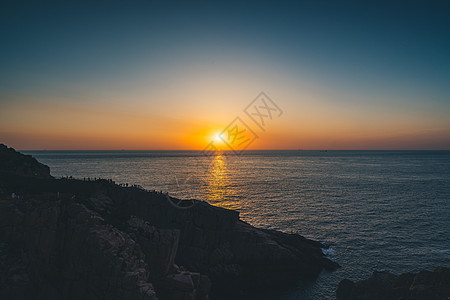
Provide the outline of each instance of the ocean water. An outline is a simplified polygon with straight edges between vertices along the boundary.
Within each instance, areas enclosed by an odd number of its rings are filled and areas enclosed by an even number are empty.
[[[337,285],[344,278],[355,280],[366,278],[375,270],[384,270],[396,273],[411,272],[442,266],[450,267],[450,151],[249,151],[237,156],[224,153],[213,156],[205,156],[195,151],[24,151],[50,167],[52,176],[72,176],[78,178],[110,178],[119,183],[138,184],[145,188],[166,191],[177,197],[201,199],[215,205],[239,210],[242,219],[256,226],[297,233],[327,243],[330,247],[325,253],[343,267],[334,272],[322,272],[317,280],[301,283],[293,289],[243,297],[247,299],[334,299]]]

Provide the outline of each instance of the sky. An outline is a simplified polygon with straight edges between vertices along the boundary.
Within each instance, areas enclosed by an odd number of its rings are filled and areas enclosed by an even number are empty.
[[[0,12],[0,142],[20,150],[65,149],[204,149],[214,139],[224,147],[231,145],[223,140],[237,117],[255,137],[246,149],[450,149],[450,2],[446,1],[261,1],[185,2],[137,0],[133,1],[2,1]],[[258,104],[260,91],[267,96],[266,102],[278,108],[261,129],[256,115],[246,114],[246,108],[264,107]]]

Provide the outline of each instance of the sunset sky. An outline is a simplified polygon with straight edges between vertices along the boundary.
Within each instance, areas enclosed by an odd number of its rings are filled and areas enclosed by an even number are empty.
[[[1,41],[0,54],[0,142],[21,150],[62,149],[201,149],[237,117],[241,117],[259,137],[248,149],[450,149],[450,1],[406,1],[400,4],[358,1],[318,1],[233,2],[212,3],[207,1],[181,3],[169,1],[100,1],[84,2],[8,1],[0,6]],[[282,110],[282,115],[270,121],[264,132],[246,117],[244,109],[263,90]]]

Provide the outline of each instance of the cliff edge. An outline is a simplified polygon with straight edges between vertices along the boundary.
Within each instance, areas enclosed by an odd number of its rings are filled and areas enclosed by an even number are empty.
[[[30,156],[26,156],[0,144],[0,299],[81,299],[210,299],[216,295],[233,294],[295,285],[299,280],[315,278],[323,269],[332,270],[339,265],[323,256],[321,243],[307,239],[299,235],[256,228],[240,220],[238,212],[212,206],[205,202],[201,202],[189,209],[178,209],[171,204],[165,194],[136,187],[122,187],[109,180],[86,181],[69,178],[56,179],[50,176],[49,168]]]

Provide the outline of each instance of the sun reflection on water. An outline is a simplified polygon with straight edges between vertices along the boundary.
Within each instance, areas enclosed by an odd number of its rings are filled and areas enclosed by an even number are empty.
[[[217,206],[230,209],[241,209],[239,202],[234,200],[235,192],[232,186],[232,175],[227,165],[227,156],[222,153],[218,152],[211,163],[207,174],[206,181],[206,185],[204,193],[207,197],[207,201],[211,204]]]

